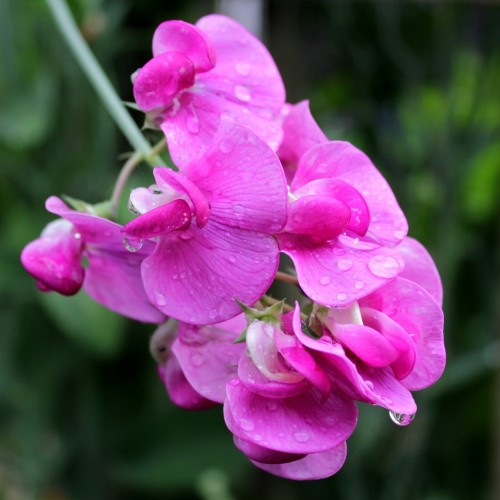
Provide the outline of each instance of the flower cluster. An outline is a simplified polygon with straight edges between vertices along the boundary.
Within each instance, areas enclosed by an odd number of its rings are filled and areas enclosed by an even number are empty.
[[[417,409],[411,392],[430,386],[440,377],[445,365],[441,283],[434,262],[421,244],[407,236],[407,221],[384,177],[365,154],[348,142],[330,141],[312,118],[307,100],[292,106],[286,103],[283,83],[272,57],[261,43],[234,20],[213,14],[192,25],[181,21],[164,21],[153,36],[153,58],[132,76],[134,96],[149,126],[164,133],[175,168],[154,167],[154,185],[133,189],[128,207],[137,216],[123,226],[97,215],[93,210],[73,210],[57,197],[48,198],[46,208],[59,217],[22,251],[22,262],[41,290],[71,295],[83,288],[91,297],[108,308],[130,318],[159,325],[150,343],[161,377],[173,402],[187,409],[201,409],[222,403],[226,425],[234,436],[235,445],[257,466],[275,475],[295,479],[316,479],[330,476],[342,468],[346,455],[346,442],[356,426],[357,401],[385,407],[398,425],[410,423]],[[265,294],[277,278],[299,288],[303,295],[302,303],[286,304]],[[278,272],[280,253],[290,256],[294,269],[289,273]]]

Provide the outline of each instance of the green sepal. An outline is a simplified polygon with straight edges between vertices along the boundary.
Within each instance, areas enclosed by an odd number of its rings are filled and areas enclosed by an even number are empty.
[[[107,219],[111,220],[115,219],[110,207],[111,205],[109,200],[102,202],[97,203],[92,205],[82,200],[71,197],[66,195],[62,195],[63,200],[72,208],[76,211],[93,215]]]

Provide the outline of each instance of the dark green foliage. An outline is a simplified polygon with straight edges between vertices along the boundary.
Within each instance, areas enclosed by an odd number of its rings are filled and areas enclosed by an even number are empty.
[[[396,429],[383,409],[361,406],[358,427],[350,440],[347,463],[336,477],[313,483],[294,483],[269,476],[253,468],[233,446],[219,407],[204,413],[190,413],[170,405],[147,349],[151,327],[125,321],[81,296],[70,299],[40,294],[19,263],[19,250],[52,218],[42,207],[47,196],[64,194],[96,204],[109,196],[121,163],[120,155],[129,149],[66,49],[42,0],[5,0],[0,3],[0,201],[2,205],[0,287],[0,499],[26,499],[281,499],[292,500],[305,498],[465,500],[494,498],[500,489],[494,482],[500,466],[499,424],[500,323],[500,49],[498,45],[499,8],[494,2],[268,1],[266,11],[267,43],[282,71],[290,102],[310,98],[312,112],[330,138],[348,140],[365,150],[389,180],[410,221],[410,233],[429,247],[441,271],[445,288],[446,332],[449,363],[442,381],[416,397],[420,409],[412,426]],[[73,0],[70,4],[94,52],[126,101],[133,100],[129,76],[149,58],[152,31],[160,21],[176,17],[192,22],[210,11],[212,2],[182,1]],[[149,169],[139,168],[130,186],[149,183]]]

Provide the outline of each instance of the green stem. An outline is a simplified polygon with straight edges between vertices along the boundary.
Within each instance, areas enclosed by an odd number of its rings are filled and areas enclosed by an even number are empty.
[[[145,138],[120,99],[112,85],[83,38],[64,0],[45,0],[64,39],[104,105],[117,125],[128,140],[136,152],[140,153],[142,158],[152,166],[165,164],[160,157],[151,157],[151,145]]]

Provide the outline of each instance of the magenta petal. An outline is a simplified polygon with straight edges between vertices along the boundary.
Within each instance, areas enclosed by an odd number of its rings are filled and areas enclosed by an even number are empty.
[[[175,356],[172,356],[168,359],[165,370],[159,369],[160,375],[165,385],[170,398],[174,404],[183,408],[191,410],[199,410],[209,408],[217,405],[213,401],[206,399],[193,389],[187,380]]]
[[[402,326],[410,335],[416,347],[416,359],[414,368],[411,374],[400,382],[411,390],[420,390],[434,383],[441,375],[445,366],[446,358],[443,334],[444,323],[442,310],[433,298],[421,286],[402,278],[398,278],[359,302],[361,307],[372,307],[380,310]]]
[[[170,52],[155,57],[143,66],[139,71],[133,83],[133,90],[134,98],[137,104],[142,111],[147,112],[160,109],[171,105],[174,99],[179,92],[193,85],[195,76],[195,69],[191,61],[184,55],[180,53]]]
[[[286,221],[287,209],[287,185],[281,164],[276,156],[265,143],[249,130],[231,122],[223,121],[211,147],[200,161],[192,163],[183,169],[183,173],[201,190],[210,202],[212,217],[229,226],[258,231],[274,233],[282,229]]]
[[[371,214],[371,222],[369,230],[382,245],[394,245],[400,242],[406,235],[408,227],[403,213],[399,207],[395,197],[386,181],[367,156],[349,143],[340,141],[332,141],[314,147],[308,150],[302,157],[292,184],[292,192],[313,180],[325,178],[334,178],[344,181],[354,187],[364,198]]]
[[[435,300],[441,307],[443,299],[443,289],[439,273],[432,258],[423,245],[413,238],[407,237],[398,245],[397,249],[405,260],[405,268],[400,277],[407,279],[414,282],[424,288]]]
[[[111,310],[130,318],[147,323],[160,323],[165,321],[165,315],[156,308],[149,300],[144,289],[141,274],[141,265],[145,255],[138,253],[105,251],[104,249],[91,248],[86,251],[89,265],[86,270],[86,275],[84,283],[84,288],[87,294],[98,302]]]
[[[302,197],[290,204],[288,220],[284,231],[288,233],[301,234],[310,236],[315,241],[322,242],[333,239],[345,230],[348,224],[351,214],[350,208],[341,201],[334,198],[330,198],[319,195],[311,195]]]
[[[279,351],[288,364],[307,379],[310,383],[318,388],[323,394],[327,395],[331,390],[331,383],[327,375],[316,362],[309,352],[307,352],[299,341],[294,336],[284,333],[280,330],[275,330],[274,338]]]
[[[370,223],[370,213],[363,197],[357,190],[345,182],[337,179],[329,178],[312,181],[306,184],[293,193],[296,197],[311,195],[329,196],[344,203],[350,210],[350,220],[346,228],[362,236],[366,234]]]
[[[256,366],[254,362],[248,354],[244,353],[241,357],[238,364],[238,377],[247,389],[261,396],[274,399],[287,398],[295,396],[309,389],[305,379],[288,382],[276,380],[271,380],[263,375]]]
[[[283,123],[283,130],[284,134],[282,143],[279,150],[279,155],[284,161],[297,163],[303,154],[310,148],[316,145],[324,142],[328,142],[328,139],[319,127],[312,116],[309,107],[309,101],[305,100],[298,103],[292,107],[286,116]]]
[[[378,367],[386,366],[394,362],[398,357],[399,353],[395,347],[382,335],[374,329],[361,325],[335,323],[334,327],[333,334],[340,342],[361,360],[369,366]]]
[[[21,254],[21,261],[26,270],[37,280],[40,289],[46,291],[56,291],[64,295],[73,295],[79,291],[84,280],[85,270],[81,264],[82,242],[81,237],[76,238],[74,226],[64,219],[59,219],[48,225],[41,237],[26,245]]]
[[[269,464],[279,464],[286,463],[298,460],[305,456],[302,454],[293,454],[272,450],[244,440],[234,435],[234,442],[236,447],[249,458],[258,462]]]
[[[228,17],[217,15],[209,15],[200,19],[195,25],[211,40],[217,56],[217,63],[211,71],[204,74],[199,74],[199,78],[205,87],[215,93],[240,104],[255,114],[278,114],[285,101],[285,90],[280,74],[272,57],[264,45],[241,25]]]
[[[154,175],[157,182],[160,187],[172,187],[177,191],[185,194],[189,199],[193,205],[196,217],[197,225],[201,228],[207,223],[210,212],[210,205],[207,199],[197,186],[190,181],[186,176],[181,173],[175,172],[167,168],[158,167],[154,169]]]
[[[286,234],[278,235],[280,250],[291,257],[295,265],[300,285],[307,296],[323,305],[330,306],[343,306],[361,298],[396,277],[403,269],[404,263],[398,252],[392,249],[381,247],[372,243],[364,249],[365,243],[361,239],[353,241],[351,245],[342,244],[338,241],[329,241],[317,246],[300,236]]]
[[[398,359],[393,362],[391,366],[397,379],[400,380],[408,376],[412,371],[414,367],[416,359],[416,349],[411,337],[398,323],[379,311],[369,308],[362,308],[361,311],[363,322],[365,325],[378,331],[395,347],[399,354]]]
[[[268,288],[273,281],[278,264],[278,252],[274,239],[270,236],[229,227],[213,222],[211,217],[203,229],[192,227],[179,235],[172,233],[159,238],[155,251],[143,262],[142,273],[145,288],[151,300],[164,313],[182,321],[193,324],[213,324],[237,315],[242,312],[235,299],[247,304],[254,304]]]
[[[183,54],[192,62],[196,70],[202,72],[207,71],[213,68],[216,61],[215,53],[211,43],[200,29],[193,25],[182,21],[173,20],[164,22],[156,28],[153,38],[153,55],[156,56],[168,52],[175,52]]]
[[[347,439],[354,429],[357,417],[357,410],[354,403],[332,392],[326,400],[322,400],[319,392],[313,389],[294,397],[272,400],[249,391],[244,385],[236,380],[226,386],[227,399],[224,405],[226,424],[233,434],[246,441],[277,451],[302,454],[329,450],[337,446]]]
[[[317,453],[308,454],[303,458],[290,463],[274,464],[262,463],[252,459],[252,463],[261,469],[267,472],[280,477],[293,480],[315,480],[330,477],[339,471],[345,462],[347,451],[346,443],[342,443],[334,449],[328,451]]]
[[[209,326],[197,326],[180,323],[178,337],[175,341],[172,348],[186,378],[194,389],[205,398],[222,404],[225,399],[225,385],[236,375],[238,362],[245,348],[244,344],[233,344],[234,340],[239,336],[246,323],[244,316],[240,315],[232,320],[234,325],[230,331],[223,328],[224,324]]]
[[[184,200],[178,199],[164,205],[162,205],[147,212],[134,219],[124,226],[123,232],[126,237],[132,237],[146,239],[153,238],[169,232],[187,228],[191,222],[191,210],[188,204]]]

